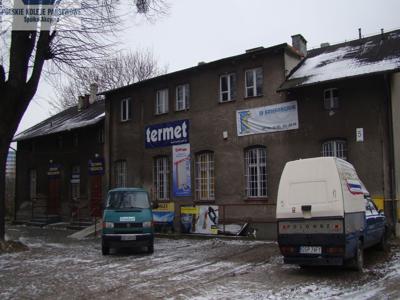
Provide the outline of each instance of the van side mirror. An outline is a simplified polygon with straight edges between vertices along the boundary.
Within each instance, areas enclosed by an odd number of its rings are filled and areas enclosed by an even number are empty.
[[[385,210],[381,209],[377,212],[381,215],[384,215],[384,211]]]
[[[154,201],[156,202],[151,202],[152,205],[152,209],[157,209],[159,207],[158,202],[159,201]]]

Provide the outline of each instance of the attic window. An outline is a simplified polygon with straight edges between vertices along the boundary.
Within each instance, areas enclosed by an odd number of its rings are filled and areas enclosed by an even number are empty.
[[[331,111],[339,109],[339,103],[338,90],[339,89],[335,88],[324,89],[324,109],[327,110]]]
[[[120,109],[121,117],[121,122],[123,122],[127,121],[131,119],[132,115],[131,99],[130,98],[126,98],[121,100],[121,111]]]

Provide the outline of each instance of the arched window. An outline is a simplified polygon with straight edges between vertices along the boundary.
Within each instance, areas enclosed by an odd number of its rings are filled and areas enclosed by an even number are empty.
[[[214,152],[203,152],[196,155],[195,161],[196,187],[196,196],[197,200],[215,200],[215,185],[214,162]]]
[[[267,197],[267,172],[266,159],[267,161],[266,151],[265,147],[256,147],[245,150],[245,171],[246,191],[246,195],[250,198],[263,197]]]
[[[169,161],[168,157],[164,156],[154,157],[153,176],[153,182],[156,200],[169,200],[169,172],[170,174],[169,165]]]

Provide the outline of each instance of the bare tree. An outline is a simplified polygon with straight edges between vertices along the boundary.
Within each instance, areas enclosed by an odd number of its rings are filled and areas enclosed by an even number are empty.
[[[110,53],[111,47],[124,18],[117,10],[123,1],[113,0],[83,0],[78,2],[81,11],[79,19],[72,17],[64,22],[53,22],[49,25],[40,18],[36,19],[32,18],[29,29],[21,30],[15,27],[18,16],[13,16],[10,22],[3,18],[1,33],[0,58],[0,241],[4,240],[5,232],[5,168],[8,149],[20,121],[30,102],[36,93],[46,60],[50,62],[59,70],[66,70],[77,69],[88,66],[95,61],[99,62]],[[134,5],[135,14],[143,14],[150,19],[158,16],[167,9],[165,0],[135,0],[127,2]],[[49,1],[37,0],[38,6],[43,7],[44,3],[50,4],[55,10],[67,0]],[[3,0],[1,5],[12,7],[18,2],[9,0]],[[71,25],[77,25],[73,31]],[[78,20],[78,24],[74,24]]]
[[[166,73],[167,67],[160,68],[152,52],[148,50],[142,51],[139,50],[125,54],[120,53],[110,59],[98,64],[85,68],[78,69],[65,81],[64,77],[52,77],[50,80],[51,85],[55,88],[55,98],[48,101],[54,112],[58,112],[77,104],[79,96],[90,93],[90,83],[97,83],[101,91],[110,90],[144,80]]]

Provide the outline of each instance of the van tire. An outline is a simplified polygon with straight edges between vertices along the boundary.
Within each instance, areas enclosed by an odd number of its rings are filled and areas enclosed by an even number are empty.
[[[385,230],[380,241],[377,245],[377,249],[381,251],[386,251],[388,247],[387,238],[387,231],[385,228]]]
[[[110,248],[108,247],[103,244],[102,245],[102,255],[109,255],[110,253]]]
[[[149,254],[153,254],[154,252],[154,244],[152,243],[153,244],[149,244],[147,247],[147,253]]]
[[[352,270],[360,272],[363,270],[364,258],[363,244],[361,240],[358,240],[355,256],[355,257],[351,259],[349,266]]]

